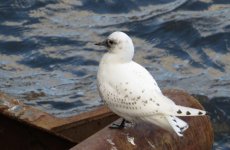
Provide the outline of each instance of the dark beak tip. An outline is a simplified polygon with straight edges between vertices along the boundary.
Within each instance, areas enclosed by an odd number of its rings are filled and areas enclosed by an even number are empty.
[[[99,42],[95,43],[95,45],[100,46],[106,46],[106,42],[104,40],[103,42]]]
[[[98,45],[98,46],[102,44],[99,42],[94,44],[94,45]]]

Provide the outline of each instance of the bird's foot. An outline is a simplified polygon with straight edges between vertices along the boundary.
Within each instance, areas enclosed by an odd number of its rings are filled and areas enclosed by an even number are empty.
[[[114,123],[110,126],[108,127],[111,129],[122,129],[126,126],[125,125],[126,120],[124,118],[120,124],[116,124]]]

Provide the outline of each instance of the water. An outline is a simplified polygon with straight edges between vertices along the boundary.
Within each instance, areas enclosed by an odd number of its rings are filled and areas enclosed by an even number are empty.
[[[172,88],[183,89],[203,100],[202,104],[211,112],[211,116],[215,130],[215,138],[214,149],[230,149],[230,114],[229,110],[230,98],[229,94],[230,88],[230,1],[226,0],[160,0],[156,1],[146,0],[141,1],[135,0],[118,1],[112,0],[86,0],[82,1],[72,0],[8,0],[0,3],[0,90],[18,98],[25,103],[36,107],[58,117],[71,116],[94,108],[102,104],[96,89],[96,76],[99,60],[105,51],[95,46],[94,43],[102,40],[112,32],[117,30],[124,31],[132,37],[136,49],[135,60],[146,67],[157,80],[161,88]]]

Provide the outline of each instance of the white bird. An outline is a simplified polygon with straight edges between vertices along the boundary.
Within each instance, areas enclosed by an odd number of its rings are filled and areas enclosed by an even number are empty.
[[[113,32],[105,41],[95,44],[104,46],[109,50],[104,55],[100,62],[97,77],[97,84],[99,93],[102,99],[108,106],[112,111],[121,117],[124,118],[121,124],[116,128],[123,128],[124,126],[125,120],[132,122],[148,122],[152,123],[169,131],[175,131],[178,136],[183,136],[183,132],[188,128],[188,124],[184,121],[178,118],[177,116],[198,116],[207,114],[202,110],[186,107],[177,105],[170,99],[163,95],[155,80],[147,70],[142,66],[132,60],[134,55],[134,48],[132,40],[129,36],[122,32]]]

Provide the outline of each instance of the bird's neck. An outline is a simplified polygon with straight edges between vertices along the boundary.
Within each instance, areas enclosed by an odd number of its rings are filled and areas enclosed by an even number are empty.
[[[103,63],[115,63],[113,64],[122,63],[127,63],[132,61],[133,56],[132,52],[131,54],[123,53],[118,53],[108,52],[105,54],[104,55],[101,61]]]

